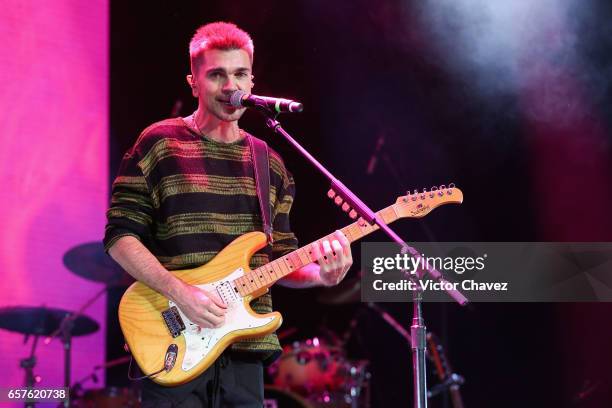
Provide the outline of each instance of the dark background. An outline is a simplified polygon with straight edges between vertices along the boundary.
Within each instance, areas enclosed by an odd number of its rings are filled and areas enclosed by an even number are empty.
[[[465,192],[463,205],[439,207],[422,221],[402,219],[392,227],[408,241],[611,241],[612,229],[609,213],[611,170],[611,79],[612,8],[603,2],[547,2],[549,7],[539,25],[512,15],[512,20],[491,21],[476,9],[461,13],[451,2],[386,1],[319,1],[274,2],[269,0],[253,2],[160,2],[111,1],[111,182],[121,157],[145,127],[174,113],[187,116],[197,107],[184,80],[189,69],[187,45],[197,26],[219,20],[234,22],[252,35],[255,45],[255,94],[294,98],[304,103],[303,114],[281,117],[284,128],[375,210],[387,206],[409,190],[453,182]],[[610,304],[473,304],[465,308],[450,304],[425,305],[426,325],[441,337],[455,370],[467,378],[462,390],[466,407],[602,407],[612,405]],[[369,358],[372,377],[372,403],[373,407],[411,406],[411,371],[410,347],[380,317],[360,304],[332,306],[316,302],[321,289],[295,290],[274,287],[275,308],[284,314],[283,328],[297,328],[290,340],[321,336],[328,329],[342,336],[353,317],[357,319],[347,347],[351,358]],[[328,185],[287,143],[271,133],[256,113],[247,112],[240,125],[265,140],[282,155],[297,183],[297,198],[292,211],[292,227],[304,244],[350,222],[325,196]],[[108,359],[123,355],[121,337],[115,317],[120,290],[109,296]],[[516,29],[519,47],[499,46],[493,54],[481,51],[491,33],[509,34],[508,27]],[[406,327],[410,324],[411,304],[380,304]],[[107,371],[108,385],[126,384],[124,366]],[[385,139],[372,175],[365,172],[379,138]],[[354,245],[355,264],[348,277],[357,276],[359,246]],[[385,241],[379,233],[368,236],[367,241]],[[435,406],[445,406],[440,397]]]

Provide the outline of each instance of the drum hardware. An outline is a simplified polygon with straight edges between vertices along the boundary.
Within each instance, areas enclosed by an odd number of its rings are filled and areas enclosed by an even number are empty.
[[[442,382],[429,389],[427,395],[429,399],[442,392],[448,391],[450,395],[453,408],[464,408],[463,400],[460,390],[460,386],[464,384],[465,380],[462,376],[454,372],[452,367],[446,355],[444,348],[442,344],[435,334],[431,332],[427,334],[427,344],[429,357],[435,368],[438,379]]]
[[[25,377],[24,381],[26,388],[34,388],[35,384],[41,381],[41,377],[34,374],[34,369],[37,361],[35,356],[35,352],[37,345],[39,336],[35,335],[33,340],[29,358],[28,357],[20,360],[20,367],[25,370]],[[25,406],[27,408],[36,406],[33,403],[26,403]],[[27,333],[24,338],[24,344],[27,343],[29,335]]]
[[[72,385],[71,390],[72,394],[80,395],[80,393],[83,389],[82,385],[91,380],[94,384],[98,384],[98,375],[95,373],[100,370],[113,367],[119,365],[125,364],[129,362],[132,356],[124,356],[109,361],[99,365],[94,366],[92,373],[81,379]]]
[[[83,390],[83,385],[91,380],[94,384],[98,384],[98,376],[97,371],[123,364],[127,364],[130,360],[132,356],[124,356],[106,362],[102,364],[94,366],[93,370],[90,374],[73,384],[71,388],[71,406],[78,408],[95,408],[99,407],[103,408],[136,407],[140,406],[140,397],[138,391],[132,388],[118,387],[111,387]]]
[[[83,305],[78,311],[65,314],[58,328],[45,339],[45,344],[49,344],[55,337],[60,337],[64,350],[64,387],[69,388],[71,387],[71,355],[72,345],[73,329],[77,320],[82,317],[82,313],[102,295],[107,290],[106,286],[96,293],[93,297],[83,304]],[[66,400],[64,404],[65,408],[70,406],[70,400]]]
[[[25,371],[25,386],[30,388],[40,381],[40,377],[33,374],[36,363],[35,353],[40,336],[55,336],[62,331],[64,339],[94,333],[99,329],[99,325],[92,319],[80,313],[75,313],[60,309],[40,307],[13,306],[0,308],[0,328],[25,335],[24,344],[28,341],[30,335],[34,335],[30,356],[21,360],[20,365]],[[33,407],[34,403],[27,403],[26,407]],[[66,371],[65,379],[69,377],[70,372]],[[65,353],[69,353],[70,344]],[[70,406],[68,401],[65,406]]]
[[[70,380],[72,337],[90,334],[99,330],[99,324],[82,313],[92,304],[107,290],[108,286],[130,284],[130,278],[120,267],[105,254],[102,244],[98,242],[79,245],[66,252],[63,257],[64,265],[72,272],[91,281],[105,283],[105,287],[101,289],[75,312],[66,311],[61,309],[42,307],[31,307],[21,306],[5,307],[0,309],[0,328],[15,332],[25,334],[24,343],[28,342],[29,336],[34,335],[29,357],[20,360],[20,367],[25,370],[25,378],[24,382],[26,387],[34,387],[36,383],[40,381],[40,377],[33,374],[36,361],[35,353],[40,336],[47,336],[43,344],[49,344],[56,336],[62,341],[64,349],[64,387],[70,387]],[[68,407],[71,401],[65,401],[64,406]],[[25,406],[34,406],[29,403]]]
[[[451,387],[463,385],[465,383],[465,379],[459,374],[454,373],[449,375],[447,379],[443,382],[435,385],[428,390],[428,397],[430,399],[443,392],[451,390]]]
[[[65,315],[59,327],[44,341],[48,345],[53,338],[60,337],[64,347],[64,387],[71,387],[71,361],[72,335],[72,327],[86,309],[90,306],[111,287],[129,285],[133,280],[120,266],[107,255],[101,242],[90,242],[73,247],[64,254],[63,263],[70,271],[79,276],[91,281],[106,284],[94,296],[84,303],[77,312]],[[75,387],[80,387],[83,381],[97,379],[95,371],[89,376],[76,383]],[[66,401],[65,406],[70,407],[70,401]],[[105,364],[97,367],[106,367]]]

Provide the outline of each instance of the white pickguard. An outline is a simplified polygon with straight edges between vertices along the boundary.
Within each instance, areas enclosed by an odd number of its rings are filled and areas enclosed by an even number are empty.
[[[186,328],[182,333],[185,337],[186,349],[184,358],[181,366],[184,371],[188,371],[194,367],[205,358],[219,341],[230,332],[264,326],[272,321],[273,317],[256,317],[247,312],[242,297],[237,293],[228,290],[223,297],[227,305],[227,312],[225,318],[225,323],[222,327],[213,329],[201,328],[190,321],[171,300],[169,303],[169,307],[175,306],[178,310]],[[242,276],[244,272],[242,268],[235,271],[224,279],[216,282],[197,286],[202,289],[213,292],[224,284],[229,286],[228,283]]]

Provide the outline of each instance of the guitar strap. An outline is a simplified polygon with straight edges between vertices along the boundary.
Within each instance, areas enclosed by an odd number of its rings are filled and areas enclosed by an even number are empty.
[[[263,224],[263,230],[267,237],[268,243],[271,246],[273,242],[272,214],[272,210],[270,202],[270,179],[269,156],[268,146],[265,142],[248,134],[248,140],[253,161],[256,188]]]

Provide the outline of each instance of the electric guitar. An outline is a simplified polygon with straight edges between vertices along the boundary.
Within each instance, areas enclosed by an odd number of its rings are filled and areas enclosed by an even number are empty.
[[[314,261],[309,244],[254,270],[249,269],[249,261],[252,255],[268,243],[263,232],[251,232],[238,237],[206,264],[193,269],[173,271],[175,276],[187,283],[218,294],[227,306],[224,325],[215,329],[201,328],[190,321],[174,303],[139,281],[132,284],[123,295],[119,307],[119,319],[121,328],[130,351],[143,373],[162,386],[176,386],[192,380],[213,364],[223,351],[233,343],[241,339],[266,335],[276,331],[282,323],[282,316],[277,312],[257,314],[250,307],[251,301],[267,292],[268,288],[280,279]],[[394,204],[376,213],[387,225],[401,218],[422,218],[437,207],[446,204],[463,202],[462,191],[451,185],[399,197]],[[352,243],[380,228],[360,219],[341,230]],[[334,238],[332,233],[321,240]]]

